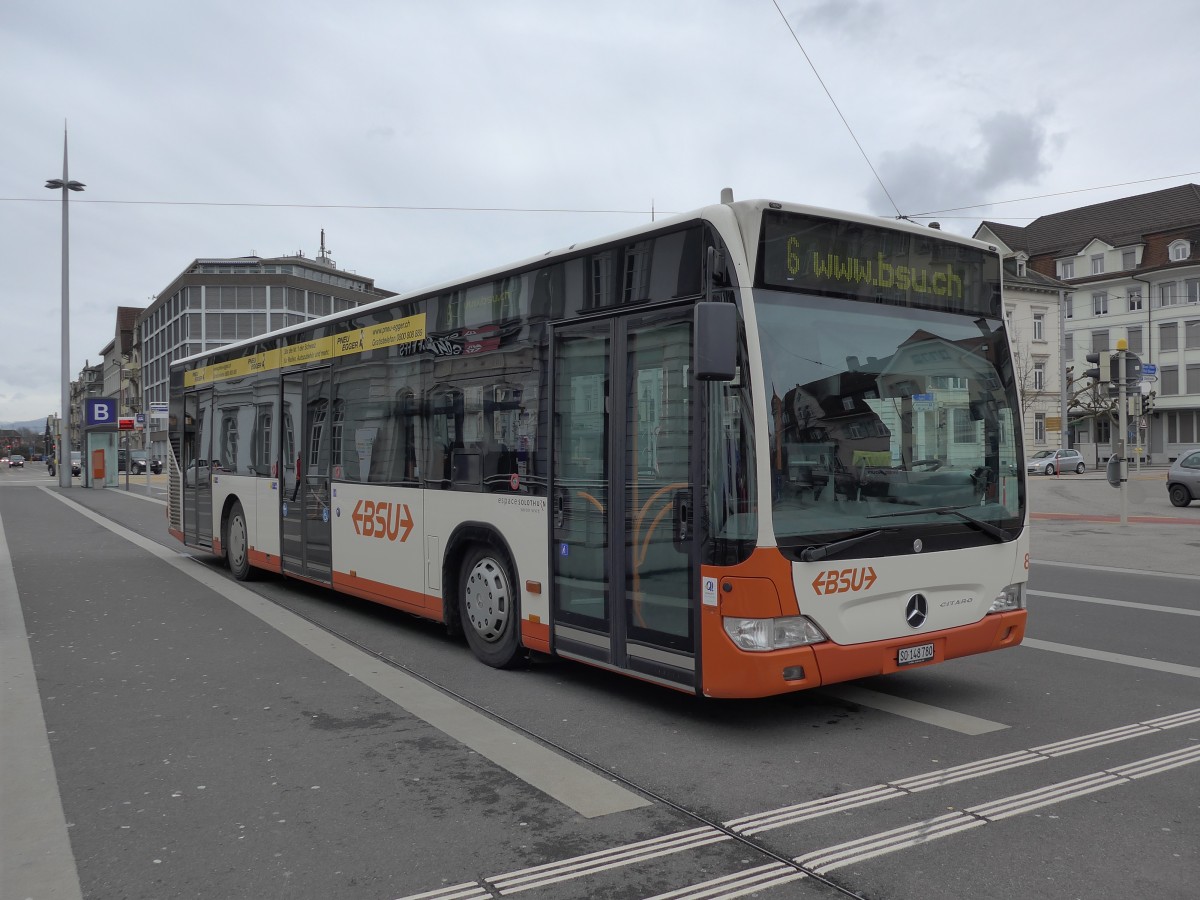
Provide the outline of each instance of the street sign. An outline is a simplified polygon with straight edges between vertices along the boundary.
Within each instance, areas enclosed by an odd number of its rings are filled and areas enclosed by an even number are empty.
[[[1141,367],[1141,373],[1144,375],[1153,375],[1157,374],[1157,364],[1143,363]]]
[[[87,426],[107,425],[111,426],[117,421],[117,401],[112,398],[90,398],[86,399],[85,420]]]
[[[168,402],[156,402],[149,402],[149,406],[151,418],[158,419],[163,419],[168,417]]]
[[[911,397],[913,404],[913,409],[917,411],[929,411],[935,409],[936,405],[935,400],[935,395],[932,393],[914,393]]]
[[[144,430],[146,419],[145,414],[139,412],[134,415],[136,430]]]
[[[118,422],[118,431],[133,431],[135,426],[135,421],[133,417],[119,417]]]

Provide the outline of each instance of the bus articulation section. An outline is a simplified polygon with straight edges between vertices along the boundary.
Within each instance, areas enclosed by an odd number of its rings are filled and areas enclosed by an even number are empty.
[[[272,571],[443,622],[489,666],[511,666],[531,651],[559,655],[682,691],[716,697],[764,696],[916,667],[1019,644],[1025,632],[1028,522],[1017,386],[1003,313],[1000,257],[993,246],[913,225],[771,201],[730,201],[532,260],[192,355],[171,366],[170,530],[186,545],[224,557],[239,580]]]

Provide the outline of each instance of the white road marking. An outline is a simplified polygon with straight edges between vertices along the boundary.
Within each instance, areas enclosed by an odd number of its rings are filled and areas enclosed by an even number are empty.
[[[776,862],[720,877],[698,884],[656,895],[646,900],[730,900],[807,877],[807,874],[783,863]]]
[[[1035,559],[1031,559],[1031,564],[1036,565],[1054,567],[1083,569],[1091,571],[1107,572],[1143,576],[1150,576],[1176,579],[1200,581],[1200,575],[1173,573],[1157,571],[1095,565]]]
[[[839,868],[1045,807],[1128,783],[1135,779],[1200,762],[1200,747],[1193,746],[1043,787],[978,805],[903,827],[819,850],[795,859],[798,863],[820,874],[825,874]]]
[[[906,797],[912,794],[1026,765],[1181,727],[1200,724],[1200,707],[1040,746],[806,802],[725,821],[721,824],[732,832],[749,836],[804,821],[872,804]],[[700,827],[484,879],[504,896],[541,885],[538,878],[553,878],[555,883],[732,838],[712,827]],[[729,875],[652,899],[741,896],[719,892],[741,875],[776,869],[778,864]],[[433,892],[406,896],[399,900],[449,900],[460,896]],[[485,889],[478,882],[469,882],[448,890]],[[1113,770],[1130,778],[1138,777],[1123,770]],[[1187,750],[1164,755],[1169,757],[1186,754]],[[476,893],[460,895],[474,899]]]
[[[729,835],[713,827],[702,827],[607,850],[600,851],[566,860],[542,865],[485,879],[503,894],[508,895],[568,880],[678,852],[732,839]]]
[[[1178,607],[1150,604],[1071,594],[1030,590],[1026,593],[1031,596],[1037,596],[1055,599],[1061,599],[1130,608],[1150,612],[1161,612],[1189,616],[1200,617],[1200,610],[1187,609]]]
[[[850,685],[820,688],[822,693],[868,707],[961,733],[974,736],[1005,729],[1009,726],[973,716]]]
[[[1114,663],[1196,678],[1200,678],[1200,667],[1191,666],[1143,658],[1040,640],[1024,637],[1021,646],[1101,661]]]
[[[46,491],[69,507],[199,582],[420,719],[582,815],[591,818],[650,805],[650,801],[463,704],[418,679],[386,665],[370,655],[187,557],[139,535],[57,493]]]
[[[78,900],[82,895],[76,864],[71,847],[29,646],[24,618],[2,519],[0,519],[0,695],[3,699],[3,725],[0,729],[0,844],[0,863],[5,897],[49,897]]]

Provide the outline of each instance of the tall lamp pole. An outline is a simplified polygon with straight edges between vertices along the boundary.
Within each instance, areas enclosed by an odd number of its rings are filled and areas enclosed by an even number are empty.
[[[61,179],[47,180],[45,188],[62,190],[62,199],[61,344],[61,391],[60,395],[61,411],[57,461],[60,487],[70,488],[72,476],[67,443],[63,436],[70,434],[70,376],[69,331],[69,215],[68,199],[70,191],[83,191],[86,185],[68,178],[67,128],[64,122],[63,174]]]

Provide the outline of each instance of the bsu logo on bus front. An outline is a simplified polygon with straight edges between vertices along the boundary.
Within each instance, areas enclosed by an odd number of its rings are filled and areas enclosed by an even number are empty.
[[[811,583],[816,595],[826,595],[847,592],[855,592],[868,589],[876,582],[877,576],[872,566],[867,566],[835,570],[821,571]]]
[[[414,526],[409,507],[405,504],[386,501],[381,502],[359,499],[350,518],[358,535],[382,539],[406,541]]]

